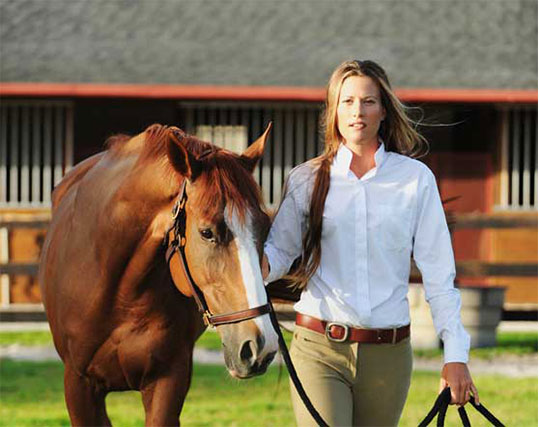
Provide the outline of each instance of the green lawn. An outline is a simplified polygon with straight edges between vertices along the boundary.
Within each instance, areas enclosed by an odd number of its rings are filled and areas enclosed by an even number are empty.
[[[289,398],[287,374],[284,369],[279,382],[279,367],[271,367],[266,375],[245,381],[231,379],[222,366],[196,365],[191,388],[181,418],[184,426],[293,426],[294,422]],[[0,425],[11,426],[53,426],[70,425],[63,399],[63,368],[60,362],[17,362],[3,359],[0,363]],[[482,402],[507,425],[521,426],[537,426],[537,378],[516,379],[500,376],[484,376],[478,375],[473,378],[480,391]],[[414,372],[411,389],[401,422],[401,426],[416,426],[431,406],[437,393],[438,373]],[[114,425],[122,426],[143,425],[144,416],[139,394],[135,392],[113,393],[107,399],[109,415]],[[471,407],[468,411],[473,426],[485,425]],[[458,425],[456,411],[453,407],[449,412],[447,425]]]

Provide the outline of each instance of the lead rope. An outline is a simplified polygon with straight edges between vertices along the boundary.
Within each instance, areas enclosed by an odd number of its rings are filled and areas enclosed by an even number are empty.
[[[440,393],[431,409],[425,418],[419,423],[418,427],[424,427],[428,426],[434,417],[438,414],[437,421],[437,427],[443,427],[444,425],[445,417],[448,406],[451,400],[451,392],[449,386]],[[470,396],[470,404],[488,420],[494,427],[506,427],[496,417],[481,404],[477,404],[473,396]],[[464,406],[460,406],[458,410],[459,415],[464,427],[470,427],[471,425]]]
[[[272,325],[278,336],[279,347],[286,366],[290,374],[290,376],[297,391],[305,406],[311,415],[320,427],[329,427],[329,426],[314,407],[306,393],[300,381],[294,366],[291,360],[290,355],[278,323],[270,297],[268,294],[268,301],[271,308],[269,313]]]

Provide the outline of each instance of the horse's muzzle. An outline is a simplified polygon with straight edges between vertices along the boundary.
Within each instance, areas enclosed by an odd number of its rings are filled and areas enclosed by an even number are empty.
[[[227,351],[225,346],[225,362],[230,374],[234,377],[244,379],[259,375],[265,373],[268,367],[275,357],[276,351],[264,353],[264,339],[260,337],[257,337],[256,341],[248,339],[242,342],[236,355],[231,351]]]

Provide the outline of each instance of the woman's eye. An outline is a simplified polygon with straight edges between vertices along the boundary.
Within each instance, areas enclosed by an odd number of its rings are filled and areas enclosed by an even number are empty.
[[[201,237],[207,240],[214,240],[214,235],[211,229],[204,229],[200,230]]]

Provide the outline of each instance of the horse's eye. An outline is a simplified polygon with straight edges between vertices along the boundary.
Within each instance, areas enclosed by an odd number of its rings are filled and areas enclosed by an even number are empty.
[[[201,235],[205,240],[215,240],[214,237],[214,235],[211,229],[203,229],[199,231]]]

